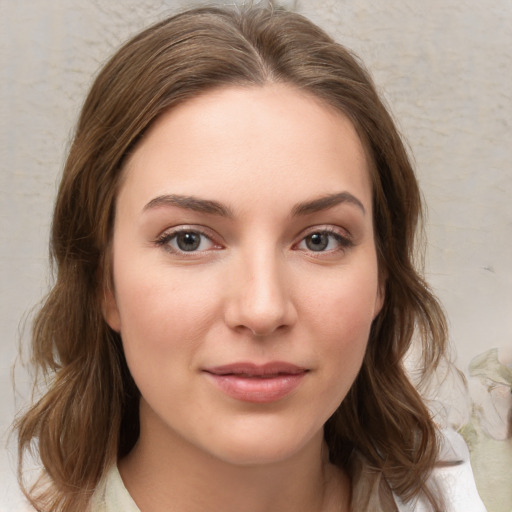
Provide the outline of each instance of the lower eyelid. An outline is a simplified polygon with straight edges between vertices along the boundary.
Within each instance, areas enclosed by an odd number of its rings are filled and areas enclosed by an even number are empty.
[[[206,252],[213,249],[219,249],[223,247],[221,243],[218,243],[215,238],[211,236],[208,232],[197,227],[189,226],[183,226],[169,229],[157,237],[154,243],[159,246],[167,246],[169,251],[182,254],[188,252],[189,254]],[[189,251],[173,248],[168,243],[181,233],[187,232],[196,233],[208,240],[210,247],[206,249]],[[298,242],[292,246],[296,248],[300,245],[305,242],[306,238],[315,234],[325,234],[335,239],[339,246],[338,250],[348,249],[354,245],[352,238],[349,234],[342,234],[337,229],[319,228],[311,230],[302,236]],[[333,252],[337,249],[332,249],[324,251],[316,251],[320,254],[323,252]]]
[[[331,256],[338,254],[342,254],[350,249],[355,245],[349,236],[341,234],[337,231],[326,229],[317,229],[311,231],[303,236],[298,243],[294,244],[294,249],[310,254],[312,256],[319,258]],[[320,250],[315,250],[307,246],[307,238],[314,234],[325,234],[329,236],[328,246]],[[335,247],[328,248],[329,245],[332,245],[333,240]]]
[[[183,254],[189,253],[190,255],[205,252],[216,247],[220,248],[222,246],[216,242],[212,236],[200,229],[190,227],[184,227],[169,230],[160,235],[155,241],[155,244],[162,247],[167,248],[168,251]],[[170,246],[169,242],[174,239],[182,233],[188,233],[195,233],[208,240],[212,247],[207,249],[191,251],[186,251],[179,249]]]
[[[332,233],[329,233],[336,238],[339,243],[345,247],[349,247],[355,244],[353,242],[350,237],[346,235],[342,235],[336,232]]]

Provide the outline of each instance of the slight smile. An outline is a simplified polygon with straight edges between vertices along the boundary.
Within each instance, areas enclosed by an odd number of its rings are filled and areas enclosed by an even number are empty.
[[[202,370],[220,390],[235,399],[247,402],[258,403],[269,403],[282,399],[291,393],[300,383],[309,370],[286,362],[273,362],[262,365],[246,362],[241,362],[208,368]]]

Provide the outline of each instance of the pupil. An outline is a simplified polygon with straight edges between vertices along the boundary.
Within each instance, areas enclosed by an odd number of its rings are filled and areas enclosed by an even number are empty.
[[[327,234],[321,233],[316,233],[307,237],[306,242],[308,249],[315,251],[321,251],[325,249],[328,245],[329,239]]]
[[[187,232],[181,233],[177,236],[177,244],[181,251],[194,251],[199,247],[200,243],[200,237],[197,233],[191,232]]]

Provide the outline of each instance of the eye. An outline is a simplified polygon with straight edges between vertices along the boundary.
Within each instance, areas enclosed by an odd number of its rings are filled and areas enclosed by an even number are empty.
[[[297,246],[297,249],[315,252],[327,252],[339,250],[353,246],[352,242],[349,238],[342,235],[336,231],[324,229],[316,231],[310,233],[301,240]]]
[[[212,240],[211,238],[201,231],[192,229],[177,229],[170,232],[165,233],[156,241],[157,245],[162,246],[167,250],[173,253],[188,253],[208,251],[214,248],[218,247]]]

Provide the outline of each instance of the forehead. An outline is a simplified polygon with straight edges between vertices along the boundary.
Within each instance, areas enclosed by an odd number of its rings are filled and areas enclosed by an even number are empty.
[[[256,195],[275,196],[284,192],[292,200],[301,201],[305,195],[325,195],[348,188],[361,195],[365,202],[370,201],[371,187],[365,151],[354,127],[348,118],[313,95],[284,84],[270,84],[264,86],[226,87],[209,91],[170,110],[155,121],[125,164],[123,185],[120,194],[125,194],[127,188],[146,198],[161,192],[207,196],[216,195],[215,199],[235,201],[239,195],[246,196],[248,188]]]

